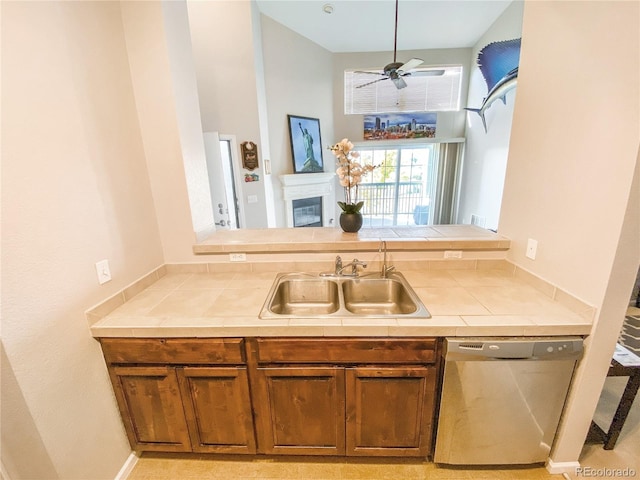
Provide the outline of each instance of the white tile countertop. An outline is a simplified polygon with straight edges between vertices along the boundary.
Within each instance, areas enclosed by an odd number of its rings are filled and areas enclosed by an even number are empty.
[[[458,250],[508,250],[511,243],[509,239],[492,231],[471,225],[434,225],[418,227],[380,227],[364,228],[356,233],[345,233],[339,228],[321,227],[224,230],[217,231],[208,238],[192,247],[195,254],[218,254],[234,252],[257,253],[292,252],[361,251],[377,251],[381,240],[386,240],[389,250],[416,250],[427,251]]]
[[[278,271],[260,271],[216,272],[213,264],[163,266],[99,305],[86,312],[93,337],[221,337],[254,336],[506,336],[585,335],[590,332],[595,309],[506,261],[475,262],[475,268],[447,269],[445,263],[413,264],[399,269],[432,315],[431,319],[379,318],[260,319],[259,314]]]

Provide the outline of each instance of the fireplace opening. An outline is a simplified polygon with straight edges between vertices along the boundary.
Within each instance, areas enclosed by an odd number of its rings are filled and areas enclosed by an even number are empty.
[[[313,198],[296,199],[292,200],[293,220],[293,227],[315,227],[322,226],[322,197],[311,197]]]

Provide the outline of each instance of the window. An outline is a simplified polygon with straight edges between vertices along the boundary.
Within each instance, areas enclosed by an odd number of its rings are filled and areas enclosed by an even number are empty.
[[[462,72],[462,66],[455,66],[425,67],[412,70],[411,75],[404,77],[408,87],[401,89],[397,89],[392,81],[388,80],[379,81],[358,89],[359,86],[377,79],[374,75],[364,73],[360,70],[345,70],[344,75],[344,102],[345,114],[362,114],[425,111],[456,111],[460,109],[460,103]],[[440,75],[428,75],[435,70],[445,72]],[[371,69],[366,71],[382,73],[380,69]]]
[[[361,162],[379,166],[373,172],[363,177],[358,187],[358,200],[364,201],[363,213],[363,227],[428,225],[454,222],[462,150],[457,143],[432,143],[430,144],[398,144],[390,146],[357,146]]]

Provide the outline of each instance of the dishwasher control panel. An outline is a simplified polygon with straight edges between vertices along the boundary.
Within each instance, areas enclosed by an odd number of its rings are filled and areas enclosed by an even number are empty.
[[[560,337],[556,338],[548,337],[521,337],[517,338],[448,338],[446,342],[446,353],[473,356],[479,356],[485,358],[508,359],[540,359],[561,358],[569,356],[580,356],[583,349],[583,339],[579,337]]]
[[[583,343],[582,339],[577,340],[559,339],[560,340],[546,341],[540,341],[535,343],[533,351],[533,357],[556,356],[563,356],[582,352],[583,347]]]

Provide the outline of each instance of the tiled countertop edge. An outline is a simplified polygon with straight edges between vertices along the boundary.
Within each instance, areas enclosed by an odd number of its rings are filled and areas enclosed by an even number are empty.
[[[490,317],[496,320],[501,316],[481,316],[481,324],[473,321],[473,317],[463,316],[455,317],[461,321],[455,325],[439,325],[434,321],[411,325],[405,320],[386,319],[388,323],[376,325],[370,322],[365,325],[316,325],[303,322],[272,325],[253,317],[245,323],[236,319],[226,323],[217,324],[214,318],[208,319],[208,325],[172,325],[170,320],[151,325],[147,328],[137,328],[136,336],[162,336],[150,334],[155,330],[162,329],[163,335],[174,334],[180,336],[193,335],[204,336],[209,332],[218,336],[248,335],[248,331],[259,326],[263,335],[267,336],[270,328],[274,331],[273,335],[332,336],[356,335],[366,329],[367,335],[418,335],[421,331],[425,335],[528,335],[555,335],[568,333],[589,334],[595,314],[595,308],[507,260],[478,260],[441,261],[425,261],[425,265],[410,262],[411,270],[420,269],[458,268],[477,269],[505,269],[577,314],[585,323],[553,324],[523,316],[521,322],[512,322],[508,325],[486,324]],[[245,264],[227,264],[221,269],[221,264],[191,263],[187,264],[166,264],[155,269],[104,301],[86,311],[86,317],[91,327],[115,309],[152,284],[169,272],[201,273],[226,271],[233,272],[251,271],[257,265]],[[94,336],[132,336],[131,328],[114,326],[102,326],[91,330]],[[286,271],[287,265],[280,263],[271,267]],[[397,267],[402,271],[401,261]]]
[[[591,324],[576,324],[574,325],[539,326],[533,325],[527,327],[509,326],[504,327],[486,326],[481,328],[464,326],[455,328],[432,326],[426,325],[420,328],[414,327],[396,327],[364,326],[357,328],[344,328],[334,327],[328,332],[326,327],[270,327],[266,326],[224,327],[205,327],[201,328],[187,327],[134,328],[118,327],[93,327],[92,332],[94,337],[110,337],[117,338],[128,337],[151,338],[178,337],[202,338],[213,337],[356,337],[407,337],[412,336],[447,337],[530,336],[589,335],[591,330]]]

